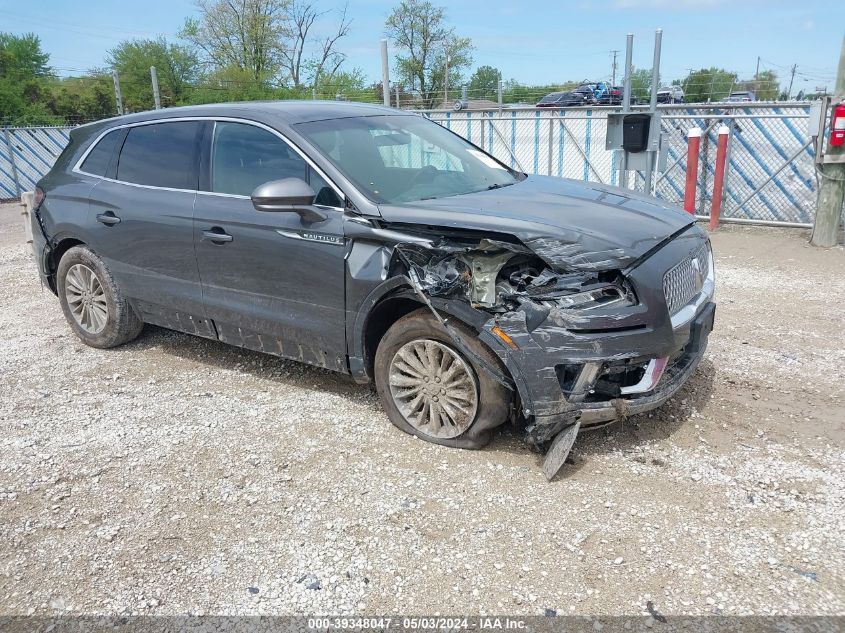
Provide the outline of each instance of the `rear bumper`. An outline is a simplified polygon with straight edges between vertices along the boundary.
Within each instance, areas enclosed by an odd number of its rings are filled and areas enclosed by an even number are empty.
[[[51,250],[38,219],[36,212],[29,211],[27,220],[29,223],[31,234],[31,244],[32,251],[38,270],[41,282],[54,292],[50,277],[50,269],[49,265]]]

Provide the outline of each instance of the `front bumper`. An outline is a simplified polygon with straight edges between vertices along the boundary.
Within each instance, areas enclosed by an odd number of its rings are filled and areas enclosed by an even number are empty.
[[[702,247],[707,237],[699,231],[689,230],[625,273],[635,289],[640,303],[624,310],[610,309],[605,315],[594,311],[588,321],[563,310],[554,310],[539,327],[529,328],[523,312],[506,313],[488,321],[480,336],[497,354],[508,370],[519,395],[521,411],[526,419],[527,440],[542,448],[563,429],[577,422],[582,428],[593,427],[657,408],[674,395],[694,372],[703,355],[713,323],[715,311],[712,280],[684,307],[683,318],[671,317],[667,308],[662,281],[667,271]],[[499,326],[515,344],[508,349],[496,336],[492,328]],[[663,374],[651,381],[647,379],[652,361],[658,361]]]
[[[647,395],[618,398],[609,401],[594,403],[581,403],[578,407],[580,414],[579,420],[582,428],[594,427],[626,417],[647,412],[659,407],[672,397],[694,373],[703,357],[707,345],[709,334],[713,328],[715,313],[715,303],[709,302],[695,319],[692,326],[690,340],[678,357],[666,370],[654,390]]]

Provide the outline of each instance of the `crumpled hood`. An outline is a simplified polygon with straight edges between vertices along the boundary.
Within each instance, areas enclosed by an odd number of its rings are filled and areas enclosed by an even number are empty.
[[[380,212],[385,221],[433,225],[459,229],[471,229],[515,236],[557,271],[622,269],[674,234],[695,222],[693,217],[679,209],[662,203],[658,200],[619,188],[574,180],[541,176],[529,176],[526,180],[501,189],[397,205],[380,205]]]

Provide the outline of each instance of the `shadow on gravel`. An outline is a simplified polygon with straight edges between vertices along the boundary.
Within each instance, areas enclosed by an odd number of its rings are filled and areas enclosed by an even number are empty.
[[[582,468],[591,456],[628,450],[646,442],[667,439],[684,430],[693,411],[700,411],[709,401],[714,390],[715,367],[709,359],[705,358],[693,376],[671,400],[650,414],[643,414],[593,430],[582,430],[579,434],[569,459],[553,481],[570,476]],[[505,425],[496,435],[486,450],[495,450],[520,455],[525,455],[534,452],[522,439],[521,430]],[[538,465],[542,463],[542,455],[535,452],[533,457]]]
[[[120,348],[135,351],[155,350],[173,357],[221,369],[234,369],[256,378],[286,385],[342,395],[375,393],[369,386],[356,384],[350,376],[298,362],[216,341],[174,331],[147,324],[138,339]]]
[[[139,338],[122,348],[137,351],[154,350],[176,358],[221,369],[234,369],[261,380],[344,396],[372,396],[375,400],[375,388],[370,385],[359,385],[346,375],[215,341],[147,325]],[[651,414],[640,415],[594,430],[581,432],[573,448],[572,456],[555,479],[565,478],[578,471],[591,456],[620,450],[624,451],[644,442],[666,439],[679,432],[687,423],[692,412],[702,409],[710,399],[714,389],[715,368],[711,361],[705,358],[694,375],[671,400]],[[482,451],[501,451],[542,463],[542,456],[534,451],[523,440],[521,430],[505,424]]]

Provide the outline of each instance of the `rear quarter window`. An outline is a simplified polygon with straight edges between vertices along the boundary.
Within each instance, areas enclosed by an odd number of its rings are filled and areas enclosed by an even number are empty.
[[[108,173],[110,164],[113,157],[119,141],[122,136],[122,130],[113,130],[101,138],[91,150],[81,166],[81,171],[90,174],[105,177]]]

